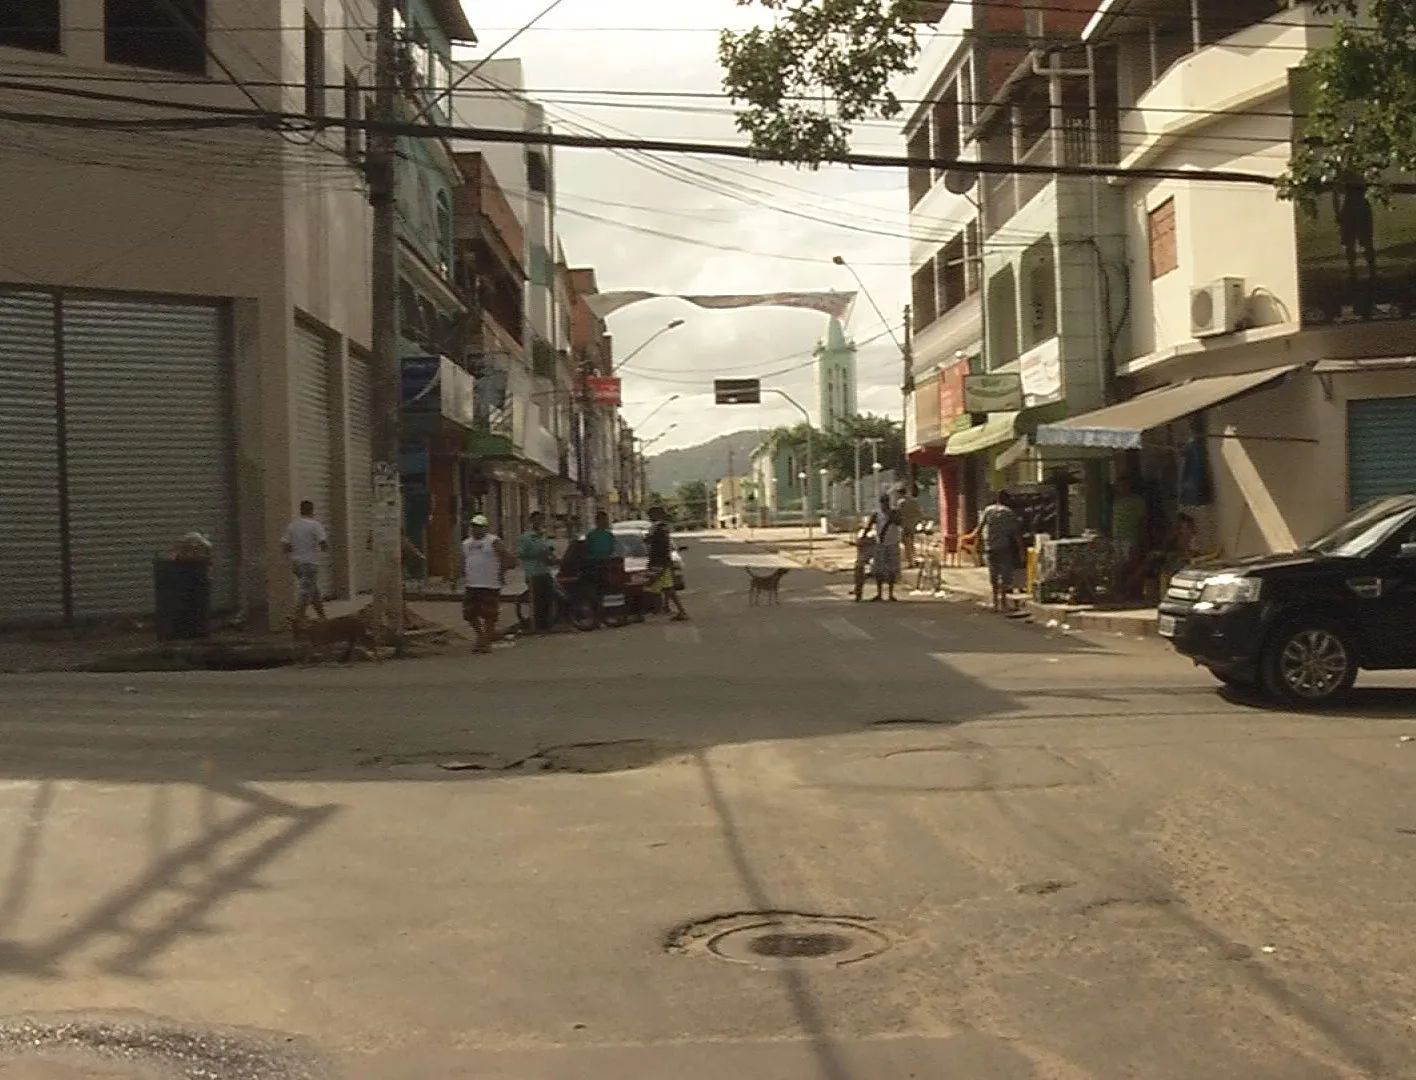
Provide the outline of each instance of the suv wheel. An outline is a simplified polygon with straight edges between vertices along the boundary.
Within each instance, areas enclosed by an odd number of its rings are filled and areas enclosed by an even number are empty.
[[[1351,689],[1356,679],[1358,668],[1355,652],[1348,632],[1338,623],[1318,616],[1294,621],[1280,627],[1272,636],[1265,650],[1262,667],[1263,685],[1270,694],[1290,704],[1305,706],[1320,706],[1334,701]]]

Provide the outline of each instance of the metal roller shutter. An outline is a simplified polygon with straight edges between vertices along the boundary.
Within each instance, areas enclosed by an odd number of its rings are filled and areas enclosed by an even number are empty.
[[[1348,402],[1348,447],[1349,503],[1352,508],[1357,508],[1377,498],[1416,491],[1416,397],[1353,400]]]
[[[220,309],[216,306],[147,301],[64,299],[63,339],[67,464],[75,615],[85,617],[152,610],[152,558],[189,530],[202,531],[214,545],[212,580],[214,606],[228,609],[235,605],[237,564],[231,418]]]
[[[332,360],[329,340],[319,331],[298,322],[295,327],[296,409],[295,454],[295,504],[308,499],[314,503],[316,516],[330,532],[330,551],[320,558],[320,583],[322,595],[328,598],[334,595],[333,551],[339,539],[332,530],[334,448],[332,394]]]
[[[59,483],[58,409],[56,383],[55,297],[40,293],[0,292],[0,459],[5,465],[0,471],[0,622],[37,620],[52,621],[63,616],[63,575]]]
[[[371,546],[372,514],[372,482],[374,418],[373,411],[373,374],[371,358],[351,351],[349,358],[348,403],[350,518],[354,592],[370,593],[374,585],[374,563]]]

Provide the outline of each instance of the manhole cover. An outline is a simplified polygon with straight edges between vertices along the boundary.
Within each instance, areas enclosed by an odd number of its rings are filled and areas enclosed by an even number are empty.
[[[0,1020],[0,1077],[22,1080],[328,1080],[333,1074],[300,1039],[280,1034],[190,1026],[136,1014],[78,1013],[14,1017]]]
[[[783,912],[768,912],[725,916],[690,925],[674,932],[666,943],[669,951],[678,953],[701,952],[726,960],[761,967],[776,967],[806,964],[818,966],[839,967],[877,956],[889,947],[888,939],[859,918],[835,917]]]

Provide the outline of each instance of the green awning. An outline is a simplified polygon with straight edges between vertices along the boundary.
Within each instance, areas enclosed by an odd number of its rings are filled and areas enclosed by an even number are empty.
[[[1017,421],[1021,411],[1009,411],[990,414],[984,423],[958,432],[950,436],[944,450],[945,456],[962,456],[993,448],[1017,437]]]

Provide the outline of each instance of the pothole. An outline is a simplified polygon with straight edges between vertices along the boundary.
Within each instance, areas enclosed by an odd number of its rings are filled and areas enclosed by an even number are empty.
[[[699,953],[742,964],[764,968],[799,966],[840,967],[876,957],[889,948],[889,940],[859,917],[839,917],[787,912],[756,912],[721,916],[676,929],[665,941],[667,951],[680,954]]]
[[[947,726],[957,726],[959,721],[920,717],[900,717],[896,718],[888,718],[871,721],[868,726],[878,728],[938,727]]]
[[[1075,886],[1077,882],[1059,879],[1046,879],[1039,881],[1024,883],[1016,886],[1015,891],[1020,894],[1025,895],[1041,896],[1052,895]]]
[[[64,1013],[0,1019],[0,1076],[26,1080],[329,1080],[333,1073],[302,1040],[282,1034],[190,1026],[137,1014],[95,1013]]]
[[[523,758],[512,758],[481,751],[454,751],[383,755],[363,759],[359,764],[364,767],[383,768],[395,776],[408,779],[447,779],[490,773],[541,773],[552,772],[582,774],[612,773],[648,767],[683,753],[684,748],[654,741],[633,739],[567,744],[543,748]]]

